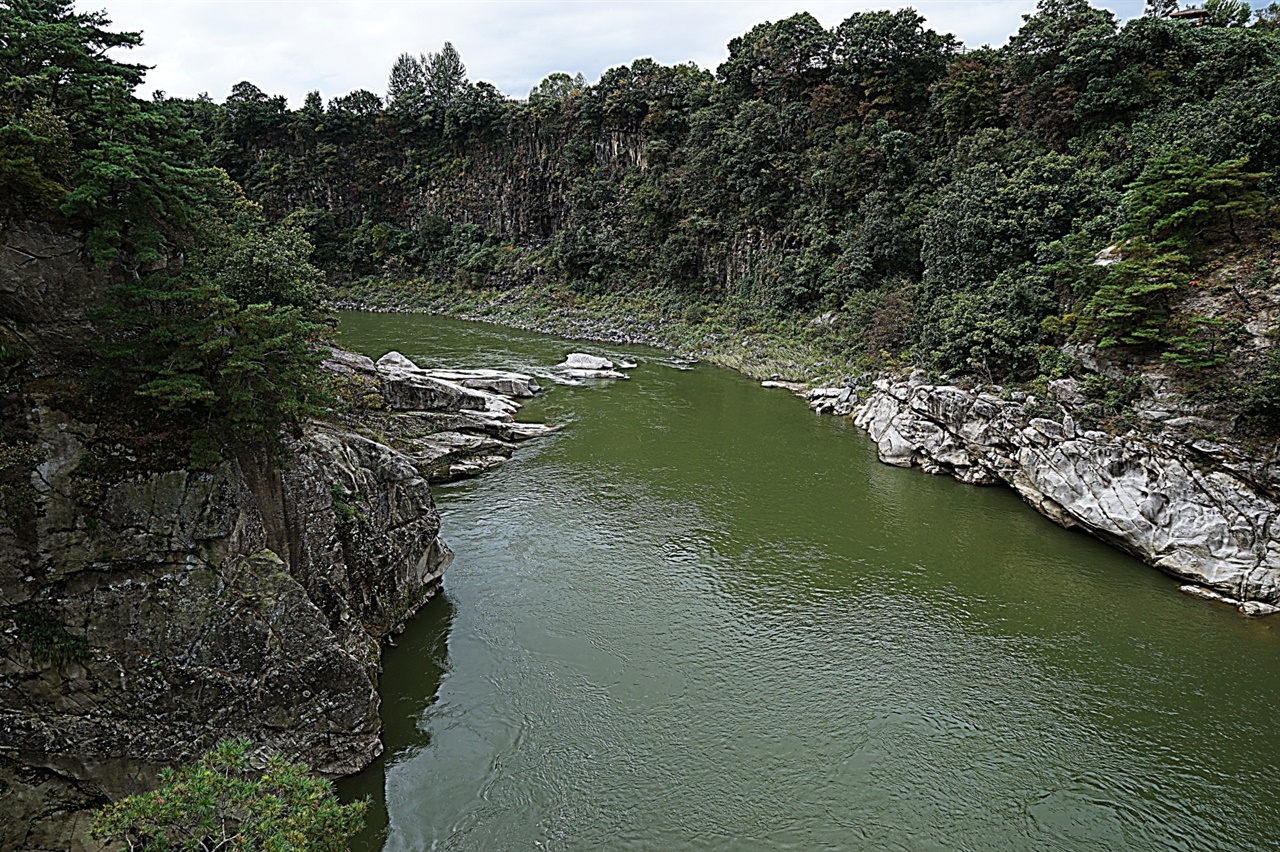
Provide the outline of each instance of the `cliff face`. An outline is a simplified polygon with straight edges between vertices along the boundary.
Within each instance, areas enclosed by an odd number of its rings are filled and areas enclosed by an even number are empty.
[[[155,465],[94,420],[92,412],[60,410],[74,385],[76,348],[90,333],[86,309],[101,293],[107,278],[82,259],[77,238],[36,225],[7,224],[0,236],[0,305],[7,342],[26,355],[0,378],[0,633],[0,810],[27,815],[0,828],[0,848],[66,848],[84,809],[104,794],[112,797],[146,785],[158,766],[189,759],[223,737],[243,737],[329,774],[363,769],[380,751],[377,682],[381,642],[436,593],[451,554],[443,543],[427,480],[404,453],[336,424],[313,423],[291,442],[283,465],[244,451],[206,471]]]
[[[1069,414],[1059,421],[1029,416],[1023,403],[952,387],[881,379],[853,413],[855,422],[876,441],[881,461],[900,466],[920,465],[926,472],[949,474],[969,484],[1008,484],[1040,512],[1063,526],[1082,528],[1170,574],[1222,596],[1250,615],[1271,614],[1280,604],[1280,548],[1275,527],[1280,489],[1280,463],[1235,454],[1229,447],[1201,440],[1113,435],[1078,428]]]
[[[135,475],[105,486],[92,511],[77,502],[77,474],[95,449],[91,426],[70,422],[48,409],[36,408],[40,441],[47,454],[35,478],[35,535],[20,536],[10,524],[0,531],[0,548],[26,555],[20,563],[6,559],[0,584],[7,641],[0,659],[0,752],[30,772],[35,766],[54,770],[57,789],[82,781],[112,797],[146,785],[156,766],[187,759],[224,737],[239,736],[330,773],[350,773],[365,767],[381,750],[377,679],[381,640],[435,594],[451,554],[437,537],[439,523],[426,482],[399,453],[364,437],[316,426],[295,447],[282,474],[231,461],[209,472],[169,471]],[[24,838],[14,835],[0,845],[19,849]]]
[[[96,451],[91,428],[39,406],[33,413],[45,458],[36,471],[35,534],[20,543],[13,528],[4,530],[4,550],[27,558],[6,564],[0,591],[11,614],[11,643],[0,665],[0,746],[35,763],[129,760],[162,763],[184,758],[226,736],[246,736],[329,773],[353,772],[365,766],[380,751],[376,678],[381,640],[436,592],[449,552],[437,539],[439,524],[426,481],[396,451],[359,436],[316,426],[298,445],[282,473],[237,459],[204,473],[181,470],[137,474],[99,486],[91,507],[83,504],[84,481],[76,477]],[[69,652],[56,659],[46,645],[66,633]],[[341,518],[336,511],[334,493],[342,494]]]

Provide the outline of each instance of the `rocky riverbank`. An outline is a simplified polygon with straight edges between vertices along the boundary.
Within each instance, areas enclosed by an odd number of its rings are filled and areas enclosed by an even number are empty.
[[[456,310],[446,298],[436,306],[451,315],[549,333],[615,343],[647,342],[727,366],[805,397],[816,412],[850,417],[876,441],[881,460],[982,485],[1007,484],[1053,522],[1085,531],[1186,582],[1185,591],[1235,606],[1247,615],[1267,615],[1280,605],[1280,547],[1272,542],[1280,492],[1280,461],[1275,450],[1267,452],[1222,437],[1223,426],[1172,392],[1158,371],[1143,376],[1134,412],[1143,427],[1118,434],[1077,424],[1093,419],[1076,380],[1059,380],[1044,400],[1020,391],[965,389],[928,380],[919,370],[910,379],[854,375],[854,368],[825,352],[747,336],[737,346],[687,333],[678,321],[664,325],[638,321],[642,334],[617,332],[629,326],[626,315],[591,318],[564,307],[536,317],[516,299],[507,307]],[[1104,379],[1119,380],[1113,368],[1098,365]],[[1083,352],[1082,362],[1098,363],[1096,358]],[[826,385],[832,375],[843,376],[837,384]]]
[[[0,847],[7,849],[81,849],[88,812],[103,801],[148,785],[158,767],[188,760],[222,738],[239,736],[331,775],[359,771],[381,752],[377,682],[382,642],[437,593],[452,555],[444,544],[429,485],[490,469],[510,457],[518,442],[547,433],[552,428],[513,420],[520,401],[540,390],[533,377],[493,370],[432,372],[393,352],[377,363],[339,350],[324,364],[348,398],[360,398],[365,410],[311,423],[290,445],[284,465],[243,452],[206,471],[148,469],[98,430],[35,398],[29,415],[40,458],[32,481],[27,527],[9,511],[0,530],[0,588],[6,648],[0,659],[0,794],[6,812],[19,817],[0,826]]]
[[[1058,383],[1059,400],[1049,404],[1022,393],[1010,397],[929,382],[919,372],[908,380],[878,379],[868,387],[801,391],[818,411],[847,415],[876,442],[880,459],[886,463],[951,476],[968,484],[1009,486],[1041,513],[1064,527],[1081,529],[1188,583],[1183,590],[1235,606],[1245,615],[1258,616],[1280,612],[1280,544],[1276,538],[1280,465],[1275,457],[1260,459],[1236,444],[1199,439],[1191,429],[1196,418],[1166,416],[1163,429],[1117,435],[1078,426],[1070,410],[1077,395],[1072,381]]]

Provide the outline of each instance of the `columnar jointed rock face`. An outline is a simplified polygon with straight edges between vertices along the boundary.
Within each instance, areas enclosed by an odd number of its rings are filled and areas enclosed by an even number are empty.
[[[1065,526],[1079,526],[1169,573],[1252,605],[1241,608],[1251,615],[1274,611],[1264,604],[1280,604],[1280,543],[1276,539],[1277,504],[1265,484],[1222,458],[1195,452],[1178,443],[1078,430],[1069,415],[1060,421],[1028,417],[1022,404],[946,386],[935,386],[917,382],[895,383],[877,380],[872,393],[854,412],[854,421],[877,442],[881,461],[900,466],[919,465],[930,473],[947,473],[963,481],[978,484],[1007,483],[1046,516]]]

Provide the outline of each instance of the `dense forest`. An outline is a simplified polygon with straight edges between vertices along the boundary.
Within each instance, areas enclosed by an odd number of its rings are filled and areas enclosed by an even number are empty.
[[[104,13],[77,13],[69,0],[8,0],[0,4],[0,215],[17,227],[46,227],[83,234],[83,251],[109,285],[102,300],[86,307],[63,281],[62,317],[35,316],[48,309],[25,300],[17,281],[0,293],[0,401],[3,405],[0,478],[24,470],[25,452],[23,394],[38,393],[85,421],[105,423],[132,445],[153,451],[152,462],[177,458],[204,467],[238,449],[279,451],[281,427],[319,409],[318,346],[330,332],[318,308],[322,275],[308,260],[312,250],[301,230],[271,224],[224,171],[210,164],[208,147],[178,102],[141,100],[133,95],[147,69],[121,61],[113,53],[140,44],[140,34],[110,31]],[[72,326],[81,312],[93,331],[86,337],[57,332],[47,340],[40,337],[60,322]],[[0,480],[0,497],[12,496]]]
[[[1255,426],[1277,414],[1279,361],[1266,359],[1251,294],[1278,281],[1272,232],[1280,166],[1280,6],[1257,13],[1235,0],[1208,3],[1204,22],[1166,17],[1175,3],[1119,26],[1112,14],[1080,0],[1043,0],[1005,47],[971,49],[927,28],[915,11],[857,13],[829,30],[807,13],[759,26],[729,44],[729,58],[713,73],[690,64],[665,67],[646,59],[607,71],[594,86],[561,73],[548,77],[522,101],[507,100],[486,83],[470,83],[454,48],[394,62],[385,99],[363,90],[323,103],[315,92],[299,110],[242,82],[221,106],[205,101],[183,105],[215,164],[227,170],[272,220],[302,228],[316,244],[316,262],[334,279],[443,280],[496,289],[524,282],[583,294],[658,291],[693,321],[709,314],[739,327],[835,312],[830,344],[859,354],[872,366],[901,363],[999,381],[1061,375],[1074,369],[1060,345],[1080,342],[1114,350],[1119,360],[1163,362],[1216,405],[1236,406]]]
[[[469,79],[453,46],[394,61],[385,96],[360,90],[327,101],[314,91],[298,109],[244,81],[224,100],[133,97],[145,69],[106,58],[140,37],[107,31],[103,16],[77,14],[62,0],[13,0],[0,5],[3,29],[0,181],[11,214],[52,216],[84,229],[92,255],[120,276],[96,355],[110,359],[109,379],[167,410],[199,415],[214,435],[267,434],[308,405],[307,346],[325,332],[316,309],[329,287],[359,280],[390,289],[431,281],[496,291],[520,286],[580,294],[657,293],[691,324],[710,318],[740,329],[825,316],[825,342],[876,368],[908,365],[990,381],[1040,381],[1073,372],[1080,348],[1108,350],[1118,362],[1159,364],[1249,429],[1268,431],[1280,412],[1280,358],[1269,344],[1275,320],[1257,299],[1280,281],[1274,230],[1280,169],[1280,5],[1254,13],[1239,0],[1209,0],[1203,20],[1167,17],[1177,4],[1159,3],[1125,25],[1083,0],[1043,0],[1004,47],[968,49],[911,10],[856,13],[829,30],[807,13],[758,26],[729,44],[728,59],[715,71],[642,59],[607,71],[597,83],[554,73],[520,101]],[[293,379],[264,381],[261,363],[270,348],[272,367]]]

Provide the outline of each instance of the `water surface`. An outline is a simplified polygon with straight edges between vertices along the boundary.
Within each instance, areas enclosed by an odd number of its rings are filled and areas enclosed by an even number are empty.
[[[521,418],[565,424],[562,432],[528,445],[495,474],[435,489],[446,538],[457,553],[441,598],[429,605],[385,656],[382,690],[387,752],[370,770],[340,785],[344,796],[373,795],[368,829],[356,848],[396,850],[1111,849],[1273,849],[1280,832],[1277,621],[1255,621],[1178,593],[1174,581],[1105,545],[1047,522],[1006,489],[979,488],[881,465],[868,438],[843,419],[815,416],[796,398],[716,368],[681,369],[660,352],[576,343],[506,329],[424,317],[350,313],[342,317],[343,344],[376,358],[394,347],[423,364],[544,370],[572,350],[627,355],[641,362],[627,382],[554,387],[523,410]]]

